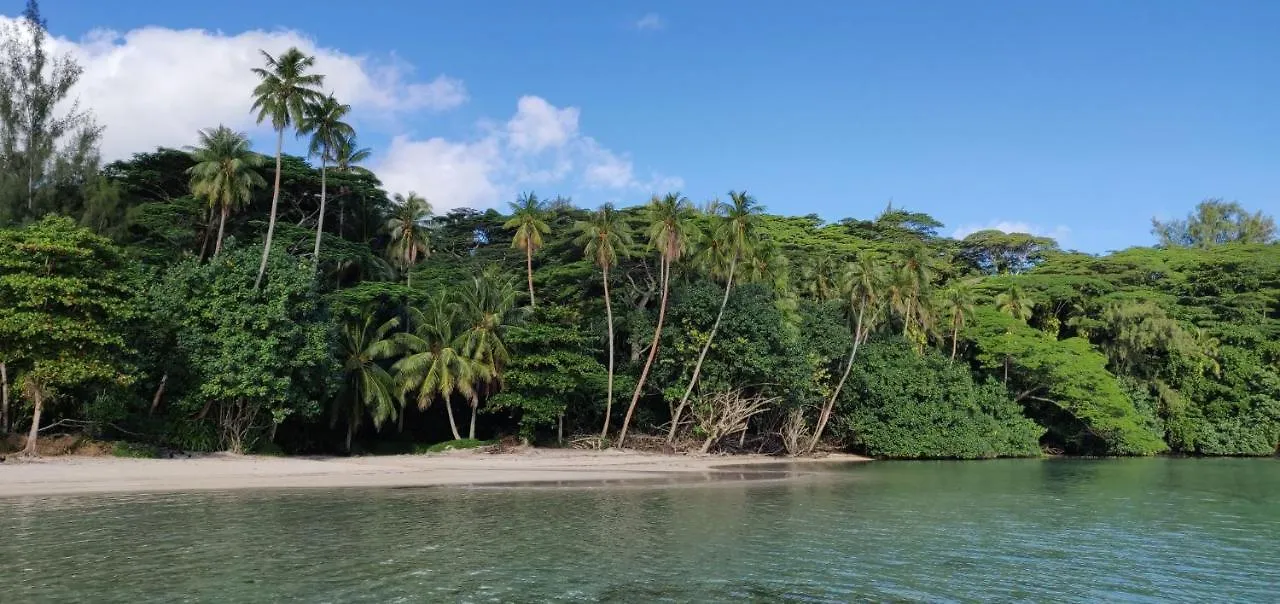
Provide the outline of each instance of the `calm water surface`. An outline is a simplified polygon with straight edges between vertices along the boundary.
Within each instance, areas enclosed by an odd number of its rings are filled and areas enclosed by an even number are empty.
[[[1280,459],[1136,459],[960,462],[882,462],[825,470],[821,475],[785,482],[745,482],[704,485],[554,489],[404,489],[218,493],[0,499],[0,600],[114,602],[304,602],[793,601],[1277,601],[1280,597]]]

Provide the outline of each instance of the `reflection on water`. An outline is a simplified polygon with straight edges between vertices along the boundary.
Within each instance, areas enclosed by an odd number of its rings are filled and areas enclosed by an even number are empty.
[[[754,480],[647,485],[637,487],[359,489],[0,499],[0,569],[5,581],[2,601],[215,602],[300,600],[309,602],[566,601],[840,601],[861,600],[1272,601],[1280,576],[1280,460],[1201,460],[1140,459],[877,463],[849,467],[732,469]],[[764,479],[795,471],[805,475],[795,481]]]

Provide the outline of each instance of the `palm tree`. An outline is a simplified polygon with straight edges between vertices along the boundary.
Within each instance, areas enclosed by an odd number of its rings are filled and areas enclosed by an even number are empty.
[[[550,229],[546,222],[547,210],[534,193],[527,193],[520,196],[517,201],[509,204],[513,215],[502,227],[506,229],[515,229],[512,247],[524,250],[526,257],[528,288],[531,307],[536,307],[532,274],[532,254],[544,244],[543,235],[549,233]]]
[[[394,195],[395,208],[385,227],[390,236],[390,243],[387,250],[388,255],[405,271],[407,284],[411,286],[412,269],[416,266],[420,255],[424,258],[430,255],[430,233],[425,224],[432,212],[430,203],[411,191],[407,197],[399,194]]]
[[[817,301],[824,301],[832,299],[838,295],[838,290],[836,279],[839,270],[835,259],[829,254],[822,253],[811,257],[799,267],[800,279],[799,288]]]
[[[950,317],[952,344],[950,357],[953,361],[957,353],[958,339],[958,333],[964,326],[967,319],[973,315],[975,304],[974,292],[968,283],[962,282],[957,282],[944,291],[942,298],[943,311]]]
[[[613,318],[609,285],[609,271],[617,262],[619,254],[625,254],[634,245],[629,226],[621,214],[610,204],[605,203],[586,220],[577,222],[574,229],[580,234],[575,240],[575,244],[583,246],[584,256],[601,268],[608,333],[608,370],[606,411],[600,438],[607,438],[612,408],[614,379],[615,349]]]
[[[339,350],[344,374],[343,395],[335,398],[331,423],[337,423],[340,401],[347,397],[349,403],[345,449],[350,452],[354,433],[359,429],[363,417],[367,414],[371,417],[375,427],[380,429],[383,422],[396,416],[393,378],[378,362],[397,354],[399,348],[390,333],[399,325],[399,319],[393,318],[375,327],[375,316],[367,312],[359,319],[348,323],[341,329]]]
[[[496,267],[490,266],[460,290],[460,310],[467,326],[461,335],[462,353],[481,367],[484,380],[478,380],[470,395],[471,415],[469,438],[475,439],[476,418],[479,404],[479,387],[487,383],[494,387],[500,387],[503,371],[511,356],[503,340],[507,330],[518,318],[516,307],[516,289],[510,278],[498,273]]]
[[[713,228],[710,239],[719,242],[721,263],[727,258],[728,268],[713,266],[712,275],[723,269],[726,283],[724,295],[711,330],[699,353],[688,385],[674,412],[667,440],[673,442],[677,433],[680,418],[698,380],[702,367],[722,320],[740,262],[748,259],[756,247],[755,234],[759,214],[763,212],[763,207],[745,192],[729,191],[730,204],[717,204],[716,213],[711,216]]]
[[[649,224],[649,245],[659,253],[661,293],[658,319],[646,361],[636,385],[622,425],[617,447],[623,446],[629,425],[658,349],[669,297],[670,276],[672,265],[682,257],[695,230],[692,220],[695,213],[688,199],[675,192],[662,198],[654,197],[646,208]]]
[[[245,135],[221,125],[216,128],[199,131],[200,145],[188,149],[195,164],[186,171],[191,176],[190,187],[194,196],[206,200],[212,211],[217,211],[220,217],[214,256],[218,255],[222,248],[227,217],[235,207],[248,203],[252,197],[253,189],[265,186],[265,181],[257,170],[265,163],[264,157],[252,151],[250,143]]]
[[[1028,321],[1033,314],[1035,304],[1019,285],[1014,284],[997,296],[996,301],[997,309],[1024,322]]]
[[[851,319],[852,335],[851,352],[846,362],[842,376],[832,394],[821,410],[818,422],[808,448],[809,453],[813,451],[819,442],[836,403],[846,382],[860,346],[869,336],[880,312],[882,292],[885,280],[883,268],[874,257],[864,254],[856,262],[848,267],[841,277],[841,290],[848,305],[846,310]]]
[[[303,119],[298,122],[298,130],[300,134],[310,134],[309,151],[310,155],[319,157],[321,161],[321,186],[320,205],[313,256],[314,270],[318,270],[320,259],[320,251],[327,197],[327,168],[332,149],[350,138],[354,138],[354,129],[343,120],[351,110],[351,105],[339,103],[334,96],[330,94],[308,105]]]
[[[287,127],[298,124],[305,118],[307,106],[319,98],[324,75],[305,73],[314,66],[315,58],[304,54],[294,46],[277,58],[264,51],[260,51],[266,62],[266,67],[251,70],[262,80],[253,91],[254,101],[252,107],[257,113],[257,122],[261,123],[269,119],[277,134],[276,163],[271,210],[262,259],[254,290],[258,289],[265,274],[273,236],[279,199],[284,132]]]
[[[393,365],[398,394],[402,404],[407,406],[407,399],[411,393],[416,393],[417,407],[424,411],[438,396],[445,405],[452,433],[455,439],[461,439],[453,413],[450,398],[456,392],[470,399],[474,394],[476,380],[485,378],[484,367],[463,353],[461,338],[457,337],[458,312],[456,304],[450,303],[442,292],[431,300],[425,312],[411,306],[408,311],[413,331],[396,334],[395,341],[408,354]]]
[[[364,147],[360,147],[355,134],[340,136],[331,147],[329,161],[333,166],[334,171],[346,174],[356,174],[369,175],[373,173],[358,164],[368,160],[372,153],[371,149]],[[343,203],[339,203],[339,235],[345,234],[345,209]],[[337,202],[349,193],[349,188],[343,185],[333,200]],[[366,238],[363,233],[361,238]]]

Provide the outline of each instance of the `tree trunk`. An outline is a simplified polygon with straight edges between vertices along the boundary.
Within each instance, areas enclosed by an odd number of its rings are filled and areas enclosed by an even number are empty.
[[[43,404],[43,398],[42,394],[38,388],[32,388],[30,389],[34,402],[34,407],[32,424],[29,432],[24,451],[24,456],[37,456],[37,442],[40,422]]]
[[[953,343],[950,358],[953,362],[957,352],[958,338],[958,334],[959,324],[953,324]]]
[[[358,407],[353,404],[351,416],[348,421],[348,425],[345,442],[345,450],[349,455],[352,450],[352,445],[353,437],[357,427]]]
[[[855,327],[854,339],[850,355],[847,362],[846,367],[838,384],[829,401],[824,405],[807,452],[811,454],[819,442],[834,406],[840,394],[850,372],[862,339],[862,325],[865,308],[865,302],[860,308]]]
[[[443,400],[446,409],[451,430],[455,440],[461,440],[460,432],[459,433],[450,402],[447,397]]]
[[[326,162],[328,150],[326,147],[321,157],[321,185],[320,208],[313,255],[314,271],[318,272],[320,261],[321,238],[322,236],[326,205],[327,186],[326,177]]]
[[[629,425],[659,347],[659,341],[667,307],[669,284],[669,270],[666,265],[667,261],[663,259],[662,292],[660,303],[660,311],[649,353],[626,413],[617,445],[620,449],[623,445]]]
[[[613,317],[611,309],[611,302],[609,288],[609,271],[607,265],[603,269],[603,280],[608,332],[608,363],[607,396],[606,410],[601,438],[607,438],[611,416],[613,397],[615,344],[614,339]]]
[[[210,236],[212,232],[211,225],[213,217],[213,209],[211,206],[207,214],[206,223],[204,230],[204,234],[202,238],[202,246],[201,246],[198,258],[202,263],[204,261],[209,241]]]
[[[7,366],[5,362],[0,361],[0,435],[6,435],[10,432],[9,413],[9,387],[7,371]]]
[[[282,163],[283,127],[278,132],[276,160],[272,203],[270,211],[268,229],[264,244],[264,248],[259,271],[254,287],[255,291],[259,289],[267,268],[267,265],[273,237],[280,191]]]
[[[470,404],[471,412],[470,423],[468,433],[468,438],[474,440],[476,437],[476,423],[478,407],[478,399],[473,399]]]
[[[564,419],[565,415],[563,412],[559,414],[558,418],[557,441],[557,445],[563,446],[564,436]]]
[[[682,397],[673,414],[671,425],[667,439],[668,444],[673,442],[679,427],[679,421],[699,377],[701,368],[723,317],[732,288],[737,259],[736,254],[731,262],[724,295],[716,319],[705,343],[699,353],[691,379]]]
[[[215,245],[214,257],[218,256],[222,250],[224,237],[225,225],[229,212],[230,207],[224,203],[220,213],[220,219],[217,237]]]
[[[0,435],[6,435],[10,432],[9,411],[9,387],[7,371],[7,364],[0,360]]]
[[[166,388],[168,375],[167,372],[162,375],[162,378],[154,395],[149,411],[149,415],[153,415],[161,402]]]
[[[407,415],[408,405],[403,405],[397,419],[397,433],[403,433],[405,416]]]
[[[533,250],[532,243],[526,243],[526,250],[527,278],[530,298],[530,308],[536,308],[536,302],[534,294],[534,288],[532,276],[532,252]]]

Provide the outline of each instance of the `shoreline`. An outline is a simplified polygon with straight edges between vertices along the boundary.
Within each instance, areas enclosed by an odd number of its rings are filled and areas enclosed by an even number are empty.
[[[749,480],[750,466],[871,461],[865,457],[841,454],[817,458],[783,458],[759,455],[722,456],[704,455],[669,455],[629,451],[594,451],[563,449],[529,449],[518,452],[497,454],[471,450],[434,454],[354,457],[279,457],[218,454],[178,459],[139,459],[108,457],[53,457],[0,464],[0,499],[10,497],[261,489],[380,487],[481,486],[548,486],[601,483],[612,485]],[[796,475],[789,472],[777,472],[779,480]]]

